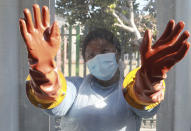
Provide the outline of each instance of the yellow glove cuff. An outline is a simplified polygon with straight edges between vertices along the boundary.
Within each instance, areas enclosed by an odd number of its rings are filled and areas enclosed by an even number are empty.
[[[123,82],[123,88],[126,88],[127,91],[125,95],[125,98],[129,104],[133,107],[137,108],[138,109],[142,109],[147,110],[151,109],[155,107],[159,104],[158,102],[154,103],[150,104],[152,103],[147,103],[143,102],[137,98],[137,96],[135,94],[134,87],[136,74],[137,72],[140,68],[141,67],[139,67],[135,69],[128,74],[125,78]],[[165,87],[165,84],[164,79],[163,82],[164,87]],[[165,93],[165,88],[164,88],[163,90]]]
[[[58,71],[57,74],[58,72],[58,77],[61,84],[61,87],[58,92],[58,96],[55,101],[49,100],[41,99],[36,95],[35,95],[36,93],[33,88],[32,89],[29,82],[28,83],[26,89],[27,94],[28,98],[32,104],[38,107],[45,109],[49,109],[53,108],[57,106],[62,102],[66,95],[67,85],[66,86],[66,81],[62,73],[63,72]],[[28,74],[27,81],[28,81],[32,80],[31,79],[29,75]]]

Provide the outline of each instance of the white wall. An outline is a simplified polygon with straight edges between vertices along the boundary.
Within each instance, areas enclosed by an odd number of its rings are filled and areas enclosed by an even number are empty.
[[[176,78],[175,103],[175,109],[174,126],[175,131],[191,131],[191,52],[189,52],[189,54],[181,63],[177,65],[176,70]],[[191,1],[189,0],[176,0],[176,19],[177,21],[182,20],[185,22],[187,31],[188,30],[191,31],[191,13],[190,15],[191,9]]]
[[[19,22],[18,24],[19,17],[23,17],[22,9],[27,8],[32,8],[32,3],[38,3],[41,5],[50,5],[51,8],[54,7],[54,1],[46,0],[0,0],[0,131],[49,131],[49,117],[41,112],[41,111],[30,104],[26,97],[25,88],[25,79],[28,73],[27,64],[27,55],[24,43],[21,37],[19,30]],[[50,4],[48,3],[53,2]]]
[[[191,104],[190,106],[191,100],[191,54],[189,53],[185,58],[185,59],[176,65],[168,74],[166,89],[166,93],[165,100],[161,105],[160,111],[158,114],[158,116],[157,131],[190,131],[191,129]],[[186,23],[186,28],[184,29],[190,30],[191,28],[191,19],[190,15],[191,9],[191,1],[189,0],[157,0],[158,12],[158,20],[157,18],[159,32],[161,33],[164,29],[169,19],[175,19],[177,23],[178,21],[182,20]]]
[[[0,130],[5,131],[14,131],[12,130],[18,131],[18,91],[19,87],[18,70],[19,63],[18,62],[19,50],[18,46],[18,42],[17,25],[16,19],[18,18],[17,9],[18,11],[18,1],[13,2],[10,0],[1,0],[0,3]]]

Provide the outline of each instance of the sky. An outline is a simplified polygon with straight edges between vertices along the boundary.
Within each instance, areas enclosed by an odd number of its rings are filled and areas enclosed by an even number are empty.
[[[145,7],[145,5],[149,2],[145,0],[137,0],[137,4],[138,2],[140,4],[139,9],[140,10],[142,10],[143,7]]]

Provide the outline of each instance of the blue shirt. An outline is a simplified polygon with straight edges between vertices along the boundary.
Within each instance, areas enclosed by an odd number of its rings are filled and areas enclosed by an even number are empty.
[[[45,112],[49,114],[50,115],[63,117],[63,121],[67,121],[68,118],[69,120],[72,112],[73,112],[74,104],[76,101],[77,97],[79,94],[79,88],[82,84],[85,78],[77,77],[68,77],[66,78],[67,82],[67,92],[65,97],[61,104],[56,107],[52,109],[45,110]],[[155,115],[159,108],[159,106],[156,106],[155,108],[148,110],[140,110],[135,108],[131,106],[125,101],[125,106],[127,107],[125,112],[129,112],[128,115],[129,116],[123,119],[128,122],[127,125],[130,130],[126,129],[123,130],[128,131],[138,131],[140,128],[141,123],[141,119],[142,117],[146,118],[151,117],[154,115]],[[115,92],[117,86],[121,83],[120,81],[108,87],[104,87],[98,84],[95,79],[92,79],[91,83],[90,81],[90,86],[95,95],[96,94],[97,94],[103,98],[104,98]],[[86,124],[88,125],[81,123],[84,124],[79,126],[85,127],[85,128],[76,129],[76,130],[81,131],[86,131],[86,130],[86,126],[88,131],[92,127],[87,127],[91,124]],[[100,125],[100,129],[94,128],[93,129],[101,131],[104,130],[102,131],[112,130],[105,127],[103,130]],[[117,129],[111,128],[115,131],[122,131],[122,129]],[[71,127],[68,129],[64,129],[64,131],[70,130],[74,131],[74,129],[70,129]],[[128,125],[128,123],[132,123],[136,124],[134,125],[132,124]],[[83,120],[83,116],[79,119]],[[117,119],[117,117],[116,117],[112,119]],[[103,117],[100,121],[105,118]],[[130,127],[131,125],[135,127]],[[125,117],[125,113],[124,112],[124,117]],[[115,124],[111,124],[114,125],[115,127]],[[112,105],[115,106],[115,104]],[[106,117],[108,117],[107,114]],[[92,128],[91,131],[93,131]],[[95,125],[96,127],[96,122]]]

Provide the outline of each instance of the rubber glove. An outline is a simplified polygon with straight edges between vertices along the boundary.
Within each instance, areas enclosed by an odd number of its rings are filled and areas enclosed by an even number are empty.
[[[141,61],[142,65],[140,70],[137,73],[137,75],[134,89],[137,96],[140,100],[144,102],[149,103],[159,102],[164,99],[164,95],[163,91],[162,91],[164,87],[162,84],[162,80],[166,78],[167,77],[166,73],[178,62],[185,56],[188,51],[190,44],[188,41],[189,36],[189,32],[185,31],[180,35],[184,27],[184,24],[181,20],[176,26],[174,20],[170,20],[164,32],[160,38],[158,39],[154,45],[152,45],[152,35],[150,31],[146,30],[142,43],[140,47]]]
[[[20,31],[27,47],[29,64],[30,68],[29,71],[32,81],[32,87],[38,95],[39,93],[39,97],[43,97],[45,99],[50,99],[54,100],[56,98],[58,89],[59,87],[58,76],[55,70],[56,67],[54,59],[56,55],[60,45],[61,40],[59,28],[57,23],[55,21],[51,27],[50,26],[50,18],[49,11],[48,7],[44,6],[42,8],[42,17],[39,5],[35,4],[33,6],[34,19],[34,23],[33,24],[31,13],[29,9],[24,9],[24,14],[25,18],[19,20],[20,24]]]

